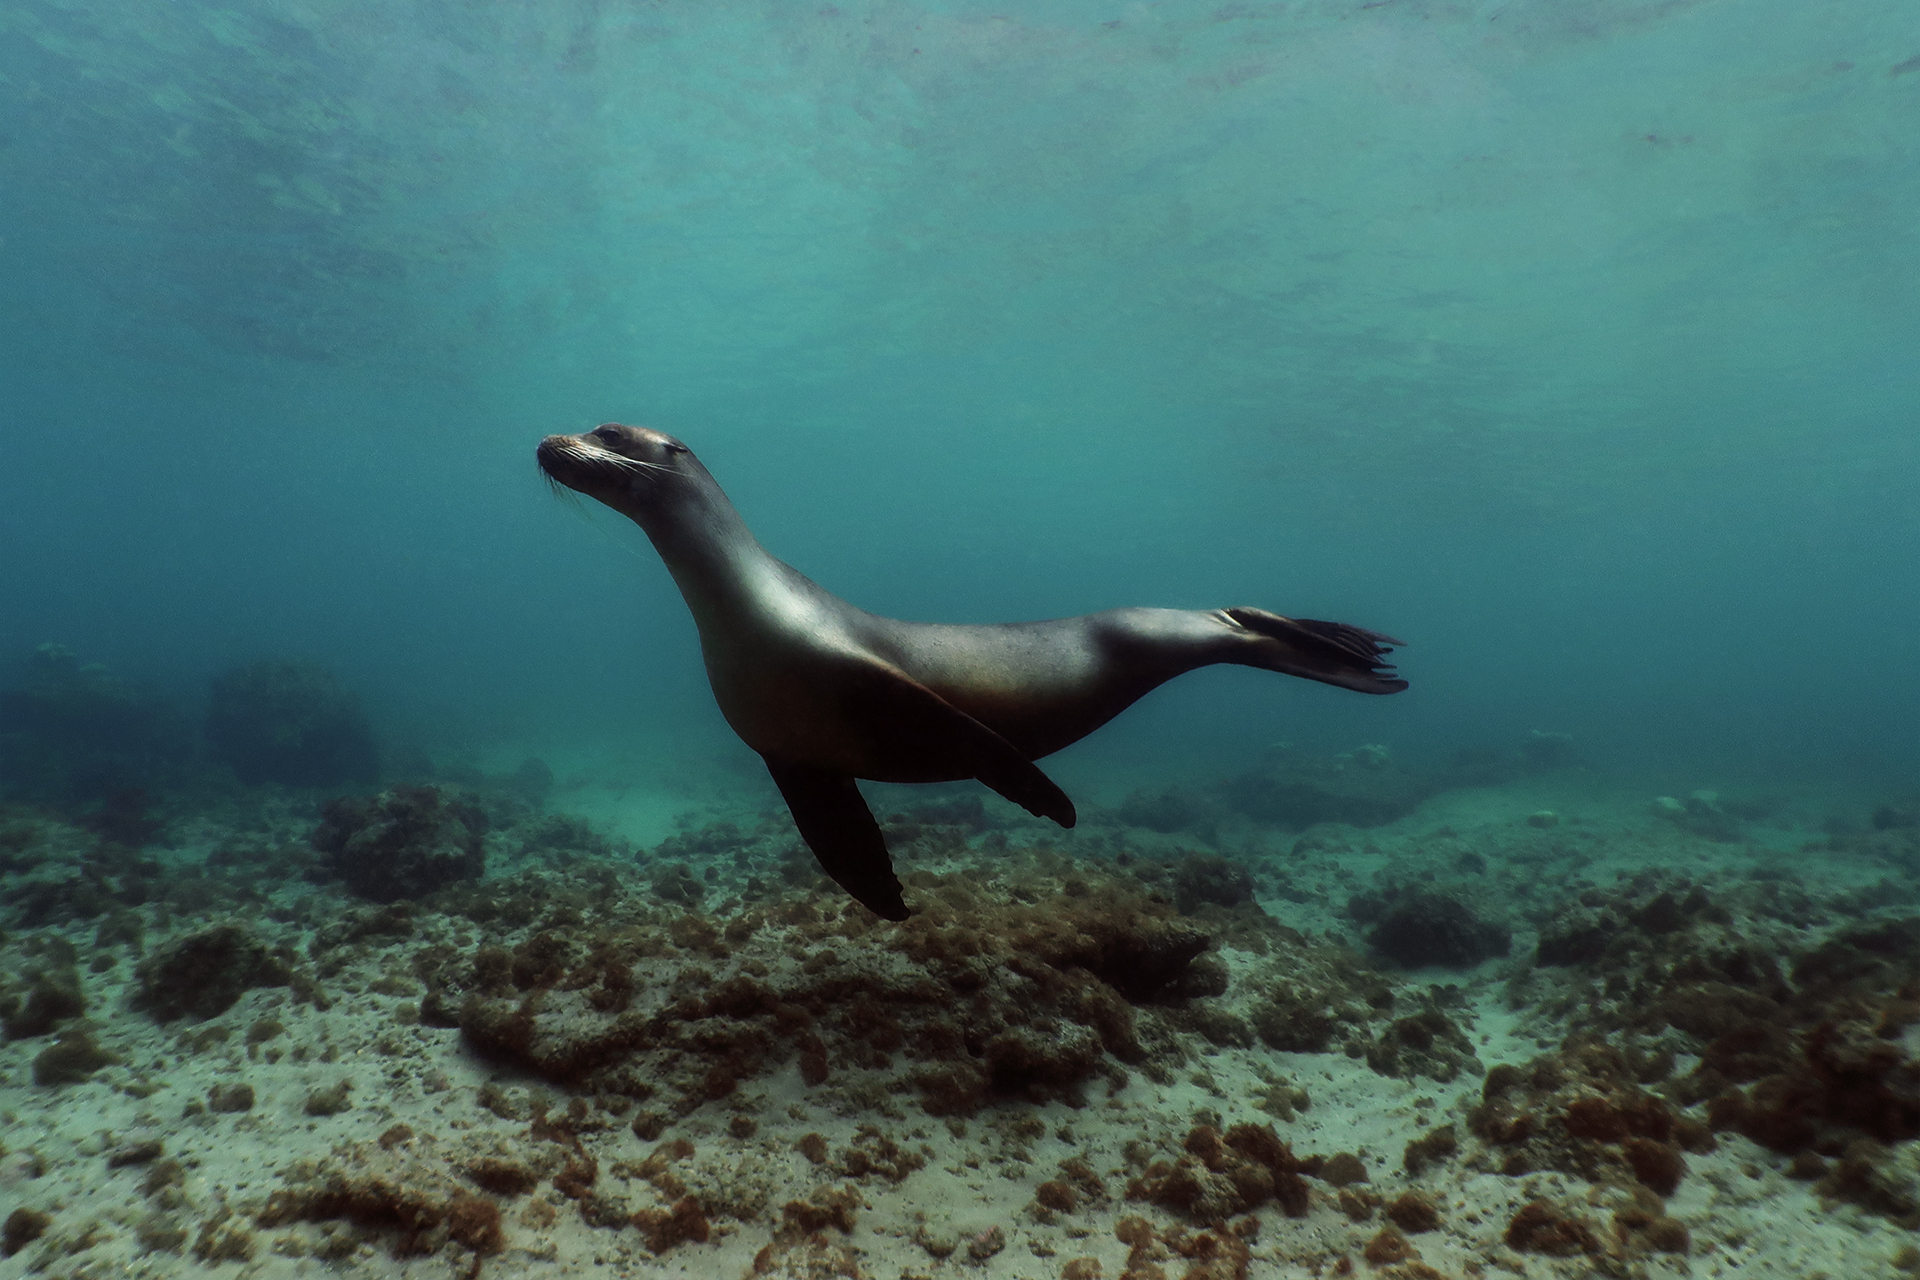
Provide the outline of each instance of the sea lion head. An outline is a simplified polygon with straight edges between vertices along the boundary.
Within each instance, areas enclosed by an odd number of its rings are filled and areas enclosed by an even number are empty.
[[[687,447],[673,437],[649,428],[607,423],[579,435],[549,435],[540,442],[536,457],[541,470],[550,481],[593,498],[635,519],[661,504],[666,489],[698,474],[701,468]]]

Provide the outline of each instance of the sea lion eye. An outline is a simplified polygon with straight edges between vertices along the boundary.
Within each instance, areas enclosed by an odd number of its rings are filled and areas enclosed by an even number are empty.
[[[667,452],[674,454],[681,454],[689,452],[688,447],[682,444],[675,442],[670,442],[665,445]]]
[[[588,434],[602,441],[609,442],[619,437],[619,428],[612,424],[608,424],[599,427]]]

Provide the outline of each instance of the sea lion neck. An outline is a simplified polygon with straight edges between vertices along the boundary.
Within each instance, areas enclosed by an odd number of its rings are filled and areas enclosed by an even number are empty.
[[[710,624],[751,610],[772,583],[784,578],[784,567],[758,542],[740,514],[704,467],[690,457],[683,459],[681,473],[658,484],[646,504],[628,508],[625,513],[645,531],[670,572],[703,632]]]

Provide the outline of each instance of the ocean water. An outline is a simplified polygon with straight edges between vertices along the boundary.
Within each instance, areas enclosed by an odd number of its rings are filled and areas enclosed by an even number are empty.
[[[1538,1274],[1903,1275],[1920,1203],[1912,994],[1920,966],[1920,227],[1920,23],[1909,0],[1308,0],[1267,4],[390,3],[16,0],[0,11],[0,756],[0,1215],[11,1212],[0,1276],[509,1274],[1175,1276],[1469,1273],[1514,1262]],[[1389,632],[1408,691],[1380,699],[1241,667],[1187,674],[1043,766],[1081,805],[1072,835],[1030,820],[975,785],[869,789],[926,932],[976,928],[996,975],[1033,964],[1122,1001],[1142,1028],[1067,1064],[992,1068],[961,1103],[929,1084],[946,1042],[907,1014],[895,1047],[845,1031],[850,1009],[920,1007],[876,956],[938,967],[957,943],[903,945],[812,874],[773,787],[713,706],[687,607],[638,528],[542,482],[534,446],[611,420],[670,431],[697,452],[769,551],[860,608],[915,621],[1002,623],[1133,605],[1261,608]],[[484,815],[484,877],[369,889],[315,831],[415,784]],[[505,1002],[574,994],[619,946],[663,1057],[614,1080],[504,1038]],[[1301,1156],[1364,1151],[1366,1185],[1266,1161],[1273,1196],[1236,1201],[1163,1184],[1240,1169],[1188,1130],[1271,1125]],[[771,984],[754,1043],[659,1030],[691,967]],[[982,1043],[1092,1025],[1000,980]],[[1506,1076],[1559,1054],[1521,1102],[1566,1143],[1535,1151],[1488,1119]],[[1713,1136],[1581,1129],[1573,1102],[1598,1096],[1628,1114],[1645,1097]],[[1829,1098],[1782,1118],[1764,1084],[1865,1071],[1873,1114]],[[418,1194],[331,1214],[311,1188],[372,1169]],[[1344,1029],[1331,1040],[1268,1030],[1314,980]],[[1859,1024],[1898,1060],[1819,1059],[1814,1030]],[[488,946],[528,960],[542,931],[564,952],[551,976],[486,977]],[[1413,1009],[1448,1023],[1452,1056],[1396,1058]],[[221,691],[257,662],[286,688],[221,720]],[[877,986],[822,986],[805,959],[833,940]],[[1135,971],[1203,934],[1214,980]],[[1519,1216],[1535,1202],[1595,1224],[1542,1245]],[[61,1079],[39,1056],[89,1035],[110,1059]],[[1688,1152],[1692,1172],[1664,1193],[1635,1141]],[[699,1176],[636,1172],[676,1139],[698,1147]],[[1450,1121],[1460,1152],[1427,1168],[1402,1147]],[[1758,1066],[1727,1039],[1762,1023],[1793,1028]],[[732,1065],[711,1097],[680,1081],[701,1051]],[[482,1137],[535,1188],[472,1173]],[[451,1206],[498,1202],[504,1236],[461,1226]],[[1079,929],[1100,953],[1034,953],[1035,935]],[[239,982],[217,1012],[155,991]],[[209,1088],[246,1081],[257,1110],[206,1109]],[[659,1225],[690,1198],[711,1238]],[[784,1048],[818,1042],[826,1083]],[[350,1108],[311,1104],[347,1074]]]

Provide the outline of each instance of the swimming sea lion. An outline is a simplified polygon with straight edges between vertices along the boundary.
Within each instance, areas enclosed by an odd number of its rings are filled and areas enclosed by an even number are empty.
[[[888,920],[909,916],[882,835],[854,779],[907,783],[976,779],[1034,814],[1071,828],[1077,819],[1071,799],[1033,763],[1091,733],[1156,686],[1186,671],[1219,662],[1248,665],[1379,695],[1406,688],[1383,657],[1402,641],[1347,624],[1288,618],[1249,607],[1202,611],[1131,607],[1053,621],[990,625],[915,624],[872,615],[838,599],[764,550],[700,461],[679,440],[651,429],[609,423],[581,435],[549,435],[536,452],[547,477],[623,513],[648,533],[694,615],[713,692],[727,722],[765,761],[804,839],[828,874],[864,905]]]

